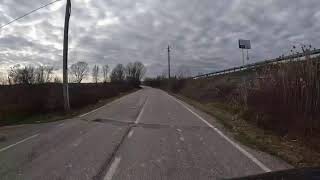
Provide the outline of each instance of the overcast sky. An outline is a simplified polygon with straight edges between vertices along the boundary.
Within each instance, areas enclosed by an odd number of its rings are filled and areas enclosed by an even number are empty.
[[[72,14],[70,22],[70,50],[69,59],[71,64],[77,61],[85,61],[91,66],[95,64],[102,65],[107,64],[112,67],[118,63],[126,64],[131,61],[142,61],[147,67],[147,76],[154,76],[162,74],[167,68],[167,44],[172,45],[172,65],[174,70],[180,66],[186,67],[194,74],[203,73],[239,65],[241,64],[241,52],[238,48],[238,38],[251,39],[253,49],[249,51],[250,57],[250,62],[258,61],[279,56],[283,54],[288,54],[292,45],[300,43],[311,44],[316,48],[320,47],[320,5],[319,0],[72,0]],[[62,0],[0,30],[0,71],[6,72],[9,67],[15,64],[34,64],[51,65],[58,69],[62,68],[62,49],[65,0]],[[13,19],[50,1],[51,0],[0,0],[0,25],[8,22]]]

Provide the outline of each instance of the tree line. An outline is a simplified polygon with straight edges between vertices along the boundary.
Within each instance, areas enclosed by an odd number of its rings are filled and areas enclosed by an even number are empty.
[[[141,80],[145,74],[146,70],[145,66],[139,61],[131,62],[126,65],[121,64],[117,64],[112,70],[109,76],[109,71],[110,69],[108,65],[98,66],[100,65],[94,65],[90,71],[88,63],[80,61],[71,65],[69,69],[69,82],[76,83],[81,83],[84,79],[88,79],[91,73],[92,82],[95,83],[103,82],[104,83],[109,82],[114,82],[118,83],[123,82],[128,82],[134,85],[139,85]],[[12,67],[8,70],[8,74],[6,79],[4,76],[0,78],[0,84],[7,84],[11,85],[16,84],[40,84],[53,82],[56,83],[62,83],[61,78],[60,78],[54,74],[54,68],[51,66],[23,66],[18,64]]]
[[[10,68],[8,72],[7,81],[9,85],[16,84],[37,84],[51,82],[53,77],[53,67],[49,66],[41,66],[35,67],[30,65],[28,66],[22,66],[18,64]]]

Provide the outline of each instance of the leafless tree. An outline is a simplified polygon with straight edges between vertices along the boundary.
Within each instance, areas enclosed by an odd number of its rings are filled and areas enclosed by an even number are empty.
[[[35,69],[35,83],[47,83],[51,81],[53,72],[53,67],[49,66],[39,66],[39,67]]]
[[[0,72],[0,85],[6,85],[7,84],[7,80],[4,74],[5,73]]]
[[[176,73],[177,78],[180,79],[186,78],[191,76],[191,73],[190,68],[184,65],[182,65],[178,67]]]
[[[168,78],[168,70],[166,67],[163,71],[162,69],[162,72],[160,76],[160,77],[164,79],[167,78]]]
[[[108,78],[109,66],[108,65],[104,65],[102,71],[103,69],[103,82],[107,82]]]
[[[60,77],[56,76],[53,78],[53,82],[56,83],[62,83],[62,79]]]
[[[139,86],[142,78],[144,75],[146,71],[146,69],[144,65],[140,62],[137,61],[133,63],[128,63],[126,67],[126,77],[127,81],[131,83],[131,84],[135,86]]]
[[[144,75],[146,71],[146,69],[144,65],[140,62],[137,61],[133,63],[128,63],[126,67],[126,75],[127,79],[130,79],[136,81],[140,81]]]
[[[94,66],[92,70],[92,78],[94,83],[98,83],[99,77],[99,66],[98,65],[94,65]]]
[[[70,70],[70,72],[73,77],[73,81],[77,83],[81,83],[82,80],[88,75],[89,69],[88,64],[85,62],[78,62],[76,63],[71,65]]]
[[[8,72],[8,83],[11,84],[33,84],[35,81],[35,75],[34,77],[35,68],[31,66],[26,66],[24,67],[18,64],[10,68],[10,69]]]
[[[125,80],[125,67],[121,64],[117,64],[113,69],[110,76],[111,82],[121,82]]]

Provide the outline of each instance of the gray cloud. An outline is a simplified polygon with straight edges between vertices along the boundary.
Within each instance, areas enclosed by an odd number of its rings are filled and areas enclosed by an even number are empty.
[[[167,45],[170,44],[172,48],[172,61],[173,69],[183,66],[188,68],[194,74],[208,72],[241,64],[241,52],[237,46],[237,39],[242,38],[251,39],[253,48],[250,52],[251,58],[250,63],[278,56],[289,51],[291,46],[298,43],[311,44],[315,47],[319,47],[320,41],[318,33],[320,26],[320,4],[315,0],[302,1],[298,0],[281,0],[277,1],[267,0],[262,1],[242,0],[232,0],[228,1],[220,0],[139,0],[135,1],[129,0],[72,0],[73,7],[70,28],[70,64],[80,60],[86,61],[90,64],[107,64],[112,67],[118,63],[125,63],[138,60],[143,62],[148,67],[147,76],[161,75],[167,69]],[[60,69],[62,65],[62,49],[65,2],[59,2],[51,7],[42,10],[1,30],[0,31],[0,70],[4,70],[15,63],[48,64],[54,65]],[[39,1],[0,0],[0,25],[26,12],[39,6]],[[49,1],[43,0],[43,5]]]

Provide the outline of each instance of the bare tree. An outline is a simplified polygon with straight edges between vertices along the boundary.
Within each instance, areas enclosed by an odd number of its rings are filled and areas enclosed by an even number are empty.
[[[10,85],[15,84],[19,84],[20,82],[19,83],[20,79],[19,76],[20,76],[19,74],[21,66],[20,64],[16,64],[18,65],[14,65],[12,68],[11,66],[9,71],[8,69],[8,82]]]
[[[56,76],[53,78],[53,82],[56,83],[62,83],[62,79],[60,77]]]
[[[103,81],[104,83],[107,82],[108,78],[109,66],[108,65],[104,65],[102,70],[103,72]]]
[[[45,74],[44,70],[44,66],[39,66],[35,71],[35,82],[37,83],[41,83],[39,84],[44,83],[44,72]]]
[[[111,82],[121,82],[125,80],[125,67],[121,64],[117,64],[113,69],[110,76]]]
[[[53,67],[49,66],[38,66],[40,67],[36,68],[35,73],[35,83],[47,83],[51,81],[53,72]]]
[[[45,74],[44,72],[44,78],[43,79],[45,83],[47,83],[51,81],[53,77],[52,78],[53,73],[53,69],[55,69],[51,66],[45,66],[44,69]]]
[[[133,63],[128,63],[126,67],[126,73],[127,77],[132,78],[136,80],[141,80],[144,75],[146,71],[146,68],[145,67],[141,62],[137,61]]]
[[[73,77],[73,81],[77,83],[81,83],[82,80],[88,75],[89,69],[88,64],[85,62],[78,62],[76,63],[71,65],[70,70],[70,72]]]
[[[92,75],[93,81],[94,83],[98,83],[99,77],[99,66],[98,65],[94,65],[93,69],[92,70]]]
[[[135,85],[140,85],[140,82],[146,71],[146,69],[144,65],[141,62],[137,61],[133,63],[128,63],[126,67],[126,74],[127,80]]]
[[[162,79],[168,78],[168,70],[166,67],[164,70],[163,68],[161,75],[158,77],[164,78]]]
[[[190,68],[184,65],[182,65],[178,67],[176,73],[177,78],[179,79],[183,79],[191,76],[191,72]]]
[[[18,65],[14,65],[12,68],[11,66],[9,71],[8,69],[8,82],[10,85],[14,84],[18,84],[19,78],[19,76],[18,78],[19,74],[20,64],[16,64]]]
[[[7,80],[4,74],[5,73],[0,72],[0,85],[6,85],[7,84]]]
[[[18,64],[10,68],[10,69],[8,72],[8,83],[11,84],[33,84],[35,81],[35,75],[34,77],[35,68],[31,66],[26,66],[24,67]]]

